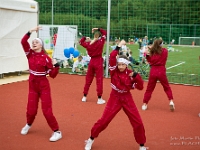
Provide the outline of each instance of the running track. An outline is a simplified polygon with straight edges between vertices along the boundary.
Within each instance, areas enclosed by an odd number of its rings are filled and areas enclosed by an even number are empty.
[[[42,114],[41,106],[39,106],[38,114],[34,123],[28,134],[24,136],[20,134],[21,128],[25,125],[26,121],[25,115],[28,90],[28,81],[13,83],[0,86],[0,127],[1,131],[0,136],[0,150],[84,150],[84,142],[90,135],[90,130],[93,125],[101,116],[105,105],[97,105],[96,102],[97,101],[95,79],[93,82],[90,89],[88,97],[88,102],[85,103],[81,102],[83,86],[85,81],[85,76],[63,74],[59,74],[56,79],[49,79],[51,85],[53,104],[53,110],[60,126],[63,136],[61,140],[52,143],[48,141],[52,133]],[[141,111],[142,100],[147,84],[145,81],[145,89],[142,91],[132,90],[132,94],[135,102],[138,107],[140,113],[143,120],[146,132],[147,141],[146,146],[148,146],[150,150],[200,150],[200,119],[197,114],[200,113],[200,87],[196,87],[180,85],[171,85],[174,96],[175,108],[176,106],[175,112],[170,112],[169,109],[167,97],[164,92],[160,83],[158,83],[154,92],[147,111]],[[100,134],[93,144],[93,150],[138,150],[138,145],[135,141],[132,133],[132,129],[127,117],[122,110],[120,111],[110,124],[107,129]],[[108,100],[111,89],[110,86],[110,79],[104,79],[104,91],[103,98]]]

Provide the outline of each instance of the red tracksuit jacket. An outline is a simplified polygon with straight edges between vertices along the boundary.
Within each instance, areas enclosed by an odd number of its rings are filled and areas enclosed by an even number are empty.
[[[53,66],[51,58],[46,54],[43,50],[39,53],[34,52],[30,47],[29,43],[28,42],[28,38],[29,40],[30,36],[29,34],[25,34],[21,41],[23,48],[28,59],[29,69],[30,75],[37,75],[35,76],[45,75],[49,74],[51,76],[49,77],[55,78],[57,75],[59,71],[59,67],[55,67]]]
[[[151,55],[153,56],[146,55],[146,58],[150,65],[151,66],[165,66],[166,64],[167,59],[168,55],[168,50],[166,48],[162,48],[162,53],[159,55]]]
[[[97,41],[90,45],[90,42],[86,42],[85,39],[86,41],[86,37],[82,37],[80,41],[80,45],[81,45],[85,48],[87,49],[88,54],[91,58],[94,57],[102,57],[104,42],[105,44],[106,36],[107,32],[105,30],[101,29],[99,29],[102,35]]]
[[[117,65],[117,62],[116,57],[118,53],[118,51],[117,50],[113,50],[110,54],[109,67],[111,78],[111,87],[115,90],[116,90],[121,93],[123,92],[127,92],[131,90],[132,89],[137,88],[138,90],[142,90],[143,88],[143,81],[140,75],[138,74],[137,73],[136,77],[130,77],[129,75],[132,71],[127,68],[125,71],[121,72],[119,70],[116,65]]]

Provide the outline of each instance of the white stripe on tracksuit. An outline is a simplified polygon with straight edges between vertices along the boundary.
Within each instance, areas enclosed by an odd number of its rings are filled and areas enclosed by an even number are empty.
[[[116,66],[109,66],[109,70],[113,71],[114,70],[116,69]]]
[[[115,85],[111,83],[111,88],[115,90],[120,93],[124,93],[128,91],[118,89]]]
[[[47,70],[49,71],[43,72],[37,72],[30,69],[29,68],[29,72],[34,75],[38,76],[43,75],[47,75],[49,73],[51,69]]]

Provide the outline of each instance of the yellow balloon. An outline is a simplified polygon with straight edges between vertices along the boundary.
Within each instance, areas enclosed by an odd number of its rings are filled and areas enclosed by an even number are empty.
[[[53,52],[53,50],[47,49],[46,50],[46,51],[48,54],[50,58],[52,58]]]
[[[73,59],[74,63],[78,58],[78,57],[74,58]]]

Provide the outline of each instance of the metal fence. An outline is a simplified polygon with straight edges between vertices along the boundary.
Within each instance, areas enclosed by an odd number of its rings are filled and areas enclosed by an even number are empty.
[[[78,31],[87,36],[91,36],[91,29],[94,27],[98,27],[107,28],[108,12],[110,10],[110,35],[109,39],[113,42],[116,38],[121,39],[130,40],[130,39],[135,41],[138,38],[143,38],[144,36],[148,36],[148,38],[161,37],[165,42],[165,44],[170,44],[174,38],[174,44],[178,44],[179,37],[200,37],[200,0],[111,0],[111,8],[108,7],[108,0],[42,0],[35,0],[39,2],[40,13],[39,18],[39,24],[68,25],[78,25]],[[168,72],[168,75],[170,82],[183,84],[200,85],[200,48],[191,49],[186,47],[180,48],[174,47],[173,49],[182,53],[170,53],[169,58],[170,62],[167,64],[175,66],[181,62],[185,62],[184,65],[180,65],[177,69],[174,68]]]

